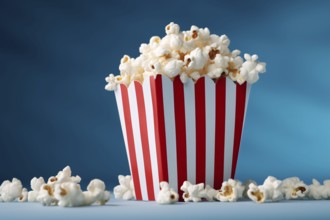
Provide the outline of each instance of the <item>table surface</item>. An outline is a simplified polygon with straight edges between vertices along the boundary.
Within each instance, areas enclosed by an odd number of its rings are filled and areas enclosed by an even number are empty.
[[[314,219],[330,219],[330,200],[314,201],[284,201],[276,203],[271,203],[257,204],[251,201],[242,201],[233,203],[217,202],[183,203],[177,203],[173,205],[159,205],[154,202],[132,201],[121,201],[113,199],[104,206],[100,206],[96,205],[85,207],[66,208],[60,207],[45,207],[38,203],[20,203],[16,202],[8,203],[0,203],[0,220],[15,219],[93,219],[183,219],[202,219],[206,217],[209,219]]]

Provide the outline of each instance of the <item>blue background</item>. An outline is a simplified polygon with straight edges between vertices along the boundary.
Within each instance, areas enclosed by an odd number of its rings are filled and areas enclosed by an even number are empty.
[[[140,43],[147,42],[152,35],[164,36],[164,26],[172,21],[178,23],[184,31],[194,24],[200,27],[209,27],[212,33],[228,35],[231,40],[231,49],[239,49],[243,52],[258,54],[261,60],[267,62],[267,72],[252,88],[238,164],[236,177],[242,180],[249,178],[261,181],[270,174],[279,177],[298,176],[308,182],[314,177],[322,180],[330,177],[330,88],[329,84],[330,44],[330,1],[121,1],[0,1],[0,182],[14,176],[20,178],[26,186],[34,175],[48,177],[67,165],[71,166],[74,174],[79,174],[85,183],[96,176],[113,185],[117,183],[117,174],[129,174],[128,164],[114,94],[104,90],[105,83],[104,79],[110,72],[117,73],[120,58],[125,54],[137,56]]]

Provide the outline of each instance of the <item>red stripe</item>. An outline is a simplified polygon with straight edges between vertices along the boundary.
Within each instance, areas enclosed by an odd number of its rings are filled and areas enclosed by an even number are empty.
[[[196,184],[201,183],[205,183],[206,155],[206,130],[205,119],[206,121],[205,114],[205,79],[206,78],[202,77],[195,84],[195,101],[196,123]]]
[[[225,138],[225,134],[226,100],[226,78],[220,78],[216,83],[216,97],[215,104],[216,102],[215,121],[215,144],[214,167],[214,188],[216,189],[220,189],[223,181],[224,167],[224,158]]]
[[[243,85],[236,84],[236,103],[235,124],[234,142],[233,157],[233,162],[232,167],[231,178],[234,178],[235,176],[236,167],[238,158],[240,144],[243,126],[245,109],[246,93],[246,83],[242,84]]]
[[[150,76],[150,84],[152,97],[154,117],[155,139],[156,144],[157,160],[158,164],[159,182],[164,181],[168,181],[168,168],[167,164],[166,141],[166,135],[165,130],[164,111],[163,98],[162,83],[162,76],[157,74],[156,78]]]
[[[149,144],[148,137],[148,133],[146,117],[146,112],[144,98],[143,89],[142,85],[138,82],[134,81],[137,103],[139,119],[140,129],[140,133],[142,146],[143,156],[145,171],[146,182],[147,186],[148,200],[155,200],[153,181],[152,170],[150,154]]]
[[[187,164],[186,141],[186,128],[185,117],[184,94],[184,88],[183,84],[180,79],[180,77],[176,77],[174,81],[173,91],[174,93],[174,103],[175,121],[176,143],[177,162],[178,186],[179,197],[181,200],[182,196],[182,192],[183,193],[180,189],[180,188],[183,183],[183,182],[187,180]]]
[[[137,161],[135,149],[135,145],[134,141],[132,125],[131,119],[130,110],[129,98],[127,88],[125,85],[120,85],[121,92],[122,96],[122,101],[124,114],[126,130],[127,140],[130,160],[133,182],[135,191],[136,199],[138,200],[142,200],[142,196],[141,192],[139,176]]]

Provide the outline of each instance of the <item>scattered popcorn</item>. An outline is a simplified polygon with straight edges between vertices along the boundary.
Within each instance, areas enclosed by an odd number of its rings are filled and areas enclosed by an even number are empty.
[[[200,202],[205,195],[204,187],[204,183],[202,183],[194,185],[189,182],[190,181],[185,181],[181,187],[180,189],[184,192],[183,194],[183,198],[185,202],[189,202],[191,201],[196,202]]]
[[[38,178],[34,177],[31,181],[31,191],[26,194],[29,202],[39,202],[46,206],[54,206],[58,205],[64,207],[83,206],[90,205],[96,203],[103,205],[110,199],[110,192],[105,190],[105,185],[103,181],[96,179],[92,180],[88,186],[87,191],[83,192],[82,191],[79,184],[82,179],[78,176],[72,176],[71,168],[67,166],[55,176],[51,176],[46,184],[43,177]],[[24,199],[25,194],[22,193],[22,199]]]
[[[114,195],[116,199],[130,200],[135,198],[135,195],[133,181],[131,177],[132,176],[127,175],[127,176],[120,175],[119,174],[118,179],[120,185],[116,186],[113,191],[114,191]]]
[[[23,188],[22,184],[20,180],[16,178],[13,178],[12,181],[6,180],[0,185],[0,202],[10,202],[15,200],[18,199],[20,200],[21,195],[22,197]],[[23,192],[25,193],[25,191]],[[25,196],[25,194],[23,195]],[[22,199],[23,201],[23,198]]]
[[[304,198],[308,192],[308,186],[302,181],[297,177],[292,177],[283,180],[281,186],[282,192],[285,197],[287,200],[291,199]]]
[[[66,182],[56,185],[54,193],[54,197],[58,200],[58,205],[64,207],[69,207],[84,206],[91,205],[94,203],[98,203],[103,206],[110,198],[110,192],[105,190],[105,186],[104,182],[98,179],[93,179],[87,187],[87,191],[82,192],[80,185],[74,182]]]
[[[274,201],[272,202],[278,201],[283,199],[283,196],[281,190],[281,181],[276,179],[275,177],[270,176],[264,181],[263,185],[257,186],[256,184],[252,183],[249,185],[249,189],[247,193],[249,198],[253,201],[258,203],[262,203],[266,201]]]
[[[160,187],[161,189],[158,194],[156,198],[156,202],[159,204],[172,204],[177,202],[179,197],[178,193],[173,190],[169,185],[167,182],[160,182]]]
[[[120,62],[119,69],[120,73],[117,77],[111,74],[105,79],[107,83],[105,90],[115,90],[117,84],[125,84],[127,87],[131,82],[135,80],[143,82],[144,78],[161,74],[165,75],[172,79],[179,75],[182,82],[185,83],[189,77],[196,81],[199,78],[206,75],[215,80],[221,77],[228,77],[241,85],[245,82],[254,83],[259,79],[259,73],[266,72],[266,64],[258,61],[258,55],[253,55],[245,54],[244,57],[246,61],[244,62],[239,50],[229,51],[230,39],[225,35],[219,36],[215,34],[210,35],[209,28],[199,28],[193,25],[189,30],[180,32],[180,26],[172,22],[165,27],[165,35],[162,39],[158,36],[154,36],[150,38],[149,43],[142,43],[139,49],[140,55],[136,58],[132,58],[128,55],[124,55]]]
[[[215,197],[219,200],[223,202],[235,202],[241,198],[243,197],[244,186],[242,185],[240,181],[232,179],[227,180],[229,181],[224,181],[221,188]]]
[[[37,199],[39,193],[41,189],[41,186],[46,183],[45,182],[43,178],[44,177],[40,177],[38,178],[34,177],[30,182],[30,185],[32,190],[28,192],[28,201],[31,202],[35,202],[39,201]]]

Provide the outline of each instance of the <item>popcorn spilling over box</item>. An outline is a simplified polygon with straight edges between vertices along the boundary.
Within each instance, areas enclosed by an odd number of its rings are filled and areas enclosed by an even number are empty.
[[[119,67],[120,75],[111,74],[105,79],[108,83],[105,88],[109,90],[114,90],[116,98],[130,168],[137,200],[154,200],[159,191],[159,183],[165,181],[169,183],[175,191],[180,192],[180,187],[186,179],[192,183],[203,183],[219,189],[223,181],[229,178],[234,178],[247,106],[251,85],[259,79],[259,73],[264,73],[266,64],[258,61],[258,55],[244,54],[245,61],[239,56],[240,50],[230,51],[228,47],[230,42],[226,35],[218,36],[210,33],[209,29],[192,26],[190,30],[180,32],[180,27],[172,22],[165,27],[166,36],[162,38],[155,36],[151,38],[149,44],[142,44],[140,48],[140,57],[132,58],[126,55],[122,59]]]

